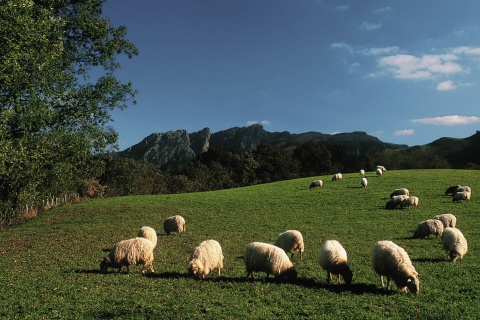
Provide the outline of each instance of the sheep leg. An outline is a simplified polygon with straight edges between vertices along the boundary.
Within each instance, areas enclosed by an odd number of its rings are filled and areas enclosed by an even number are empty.
[[[340,274],[337,274],[337,284],[340,285]]]
[[[382,287],[385,287],[384,282],[383,275],[381,275],[381,279]]]
[[[300,250],[301,260],[303,260],[303,252],[301,251]]]
[[[330,283],[330,282],[332,279],[332,275],[328,270],[327,273],[327,277],[326,282],[329,283]]]

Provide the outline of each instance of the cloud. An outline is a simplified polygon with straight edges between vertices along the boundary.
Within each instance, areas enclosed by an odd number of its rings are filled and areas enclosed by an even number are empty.
[[[367,50],[364,50],[363,52],[368,55],[382,55],[393,54],[399,51],[399,47],[393,46],[389,47],[379,48],[371,48]]]
[[[456,48],[453,50],[453,54],[465,54],[469,55],[480,56],[480,48],[477,48],[479,47],[474,48],[467,46],[464,46]]]
[[[448,81],[444,81],[438,84],[436,89],[439,91],[449,91],[454,90],[456,89],[456,85],[450,80],[446,80]]]
[[[401,130],[395,131],[395,135],[398,136],[403,136],[412,135],[416,132],[412,129],[405,129]]]
[[[346,50],[347,51],[351,54],[355,53],[353,47],[343,42],[338,42],[340,43],[332,43],[330,46],[330,48]]]
[[[331,132],[330,135],[335,135],[343,133],[344,132],[338,131],[333,131],[335,132]]]
[[[393,8],[389,6],[381,8],[380,8],[376,10],[374,10],[374,13],[379,14],[387,13],[393,11]]]
[[[344,4],[346,5],[342,5],[335,7],[336,10],[341,11],[345,11],[349,9],[350,7],[351,6]]]
[[[251,120],[253,121],[249,121],[245,124],[248,126],[250,126],[256,124],[267,125],[271,124],[271,122],[267,120],[258,121],[256,120]]]
[[[414,123],[418,123],[449,126],[458,125],[466,125],[480,122],[480,117],[476,116],[466,116],[452,115],[447,116],[443,116],[428,118],[416,119],[410,120]]]
[[[382,24],[380,24],[370,23],[365,21],[360,25],[360,29],[368,31],[374,30],[382,28]]]
[[[448,75],[460,73],[465,73],[469,72],[469,68],[463,68],[460,64],[453,62],[459,58],[453,54],[431,55],[425,55],[421,57],[417,57],[412,55],[401,54],[381,58],[379,61],[379,66],[396,78],[405,79],[431,79],[438,75]]]

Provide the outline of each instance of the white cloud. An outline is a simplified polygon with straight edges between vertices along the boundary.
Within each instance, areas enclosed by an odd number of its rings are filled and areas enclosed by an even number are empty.
[[[393,46],[389,47],[379,48],[371,48],[367,50],[364,51],[365,54],[370,55],[380,55],[393,54],[399,51],[399,47]]]
[[[401,136],[412,135],[416,132],[412,129],[405,129],[401,130],[395,131],[395,135],[397,136]]]
[[[330,46],[330,48],[346,50],[347,51],[351,54],[353,54],[354,50],[353,47],[343,42],[338,42],[340,43],[332,43]]]
[[[467,116],[451,115],[449,116],[443,116],[428,118],[416,119],[410,120],[414,123],[418,123],[449,126],[458,125],[465,125],[480,122],[480,117],[476,116]]]
[[[379,14],[387,13],[393,11],[393,8],[389,6],[382,8],[380,8],[374,11],[374,13]]]
[[[379,29],[382,27],[382,24],[377,24],[364,21],[360,26],[360,29],[368,31]]]
[[[471,55],[480,56],[480,48],[478,47],[473,48],[468,46],[462,46],[464,47],[459,47],[454,49],[453,52],[453,54],[464,54]]]
[[[349,9],[350,7],[349,5],[345,4],[346,5],[342,5],[335,7],[336,10],[341,11],[345,11]]]
[[[343,133],[344,132],[338,131],[333,131],[335,132],[331,132],[330,135],[335,135]]]
[[[268,125],[272,123],[267,120],[258,121],[256,120],[251,120],[253,121],[249,121],[245,124],[248,126],[250,126],[256,124]]]
[[[448,81],[444,81],[438,84],[436,89],[439,91],[449,91],[454,90],[456,89],[456,85],[450,80],[446,80]]]

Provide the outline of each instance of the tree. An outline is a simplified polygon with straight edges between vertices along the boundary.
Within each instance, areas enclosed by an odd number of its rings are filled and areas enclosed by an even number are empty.
[[[307,176],[322,175],[327,173],[332,167],[332,155],[326,146],[316,143],[310,140],[303,143],[295,149],[293,153],[293,157],[300,163],[300,175],[305,177]]]
[[[42,195],[70,192],[78,180],[85,179],[84,170],[90,156],[116,147],[117,134],[109,125],[112,109],[124,109],[130,102],[134,103],[135,91],[130,83],[121,83],[113,74],[120,66],[116,59],[119,54],[125,54],[130,58],[138,53],[134,45],[125,39],[126,27],[113,28],[108,19],[101,16],[101,9],[105,0],[3,0],[0,9],[0,91],[0,180],[0,196],[2,215],[8,207],[14,208],[26,202],[32,202]],[[69,182],[59,184],[54,182],[60,180]]]

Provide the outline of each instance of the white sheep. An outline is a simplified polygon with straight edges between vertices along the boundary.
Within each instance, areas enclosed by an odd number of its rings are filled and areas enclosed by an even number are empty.
[[[364,188],[366,188],[368,184],[368,182],[366,178],[365,177],[361,179],[361,186]]]
[[[446,252],[447,255],[449,255],[451,260],[455,263],[458,259],[462,260],[466,253],[467,253],[468,249],[467,241],[461,231],[456,228],[448,227],[444,229],[442,237],[443,248]]]
[[[387,276],[387,290],[389,287],[390,279],[393,279],[397,287],[402,291],[406,292],[407,289],[413,293],[419,294],[419,283],[418,274],[411,262],[409,257],[405,250],[391,241],[380,241],[375,244],[372,252],[373,262],[373,268],[375,272],[381,276],[382,287],[384,284],[383,277]]]
[[[444,227],[444,228],[449,227],[456,227],[456,218],[453,214],[447,213],[445,214],[443,214],[435,216],[435,219],[439,220],[443,223]]]
[[[452,192],[452,196],[455,196],[456,193],[461,192],[467,192],[471,193],[471,188],[468,186],[460,186]]]
[[[343,179],[343,175],[341,173],[337,173],[333,175],[332,180],[333,181],[338,181]]]
[[[318,261],[320,266],[327,271],[327,284],[332,280],[332,274],[337,274],[337,284],[340,284],[340,275],[342,276],[346,284],[349,285],[352,283],[353,274],[347,262],[347,254],[345,250],[341,244],[336,240],[327,240],[321,248]]]
[[[194,250],[189,261],[188,268],[191,273],[196,276],[200,276],[203,278],[210,273],[213,269],[218,268],[218,272],[219,276],[223,267],[223,261],[224,257],[222,251],[221,245],[215,240],[206,240],[200,243]]]
[[[380,178],[381,177],[383,173],[382,169],[378,168],[376,170],[376,176],[377,174]]]
[[[438,236],[442,236],[444,229],[443,223],[439,220],[435,219],[429,219],[419,223],[413,235],[413,238],[423,238],[428,237],[429,239],[430,234],[434,234],[438,239]]]
[[[291,251],[291,255],[290,259],[293,259],[294,252],[300,252],[300,257],[303,261],[304,244],[303,237],[299,231],[295,230],[287,230],[279,235],[276,240],[274,245],[284,250],[287,254]]]
[[[103,260],[100,265],[100,272],[103,273],[107,272],[109,268],[117,268],[120,273],[122,266],[127,266],[127,273],[129,270],[129,265],[143,265],[143,272],[146,267],[149,267],[151,272],[154,273],[153,262],[154,259],[153,252],[154,247],[151,241],[141,237],[136,237],[136,238],[120,241],[112,248],[107,256]]]
[[[140,230],[138,232],[137,237],[142,237],[147,239],[151,241],[154,247],[155,248],[157,244],[157,235],[156,231],[152,228],[147,226],[142,226]]]
[[[386,209],[395,209],[400,205],[403,200],[407,198],[407,196],[403,195],[396,195],[398,196],[393,196],[387,201],[386,205]]]
[[[365,172],[362,168],[360,171],[360,174],[363,178],[365,176]]]
[[[253,280],[253,272],[264,272],[268,275],[266,277],[267,279],[271,273],[277,278],[285,277],[294,279],[297,277],[297,273],[292,263],[283,249],[271,244],[259,242],[254,242],[247,245],[244,256],[244,260],[247,274],[247,279],[250,275]]]
[[[390,198],[394,197],[392,196],[402,195],[409,196],[409,190],[405,188],[398,188],[400,189],[396,189],[390,194]]]
[[[385,167],[384,166],[380,166],[380,165],[375,168],[378,169],[382,170],[382,172],[386,172],[387,171]]]
[[[185,220],[182,216],[178,215],[173,215],[175,216],[168,217],[164,222],[164,230],[167,235],[169,235],[173,232],[176,232],[183,233],[186,231],[185,224]]]
[[[471,197],[471,193],[466,191],[461,191],[463,192],[457,192],[453,195],[452,200],[454,202],[460,201],[463,200],[470,201]]]
[[[403,207],[407,207],[409,208],[413,206],[413,207],[417,208],[419,204],[419,198],[415,196],[404,196],[400,203],[400,207],[405,208]]]
[[[311,189],[317,187],[321,188],[322,186],[323,188],[323,181],[321,180],[316,180],[312,181],[309,188]]]

